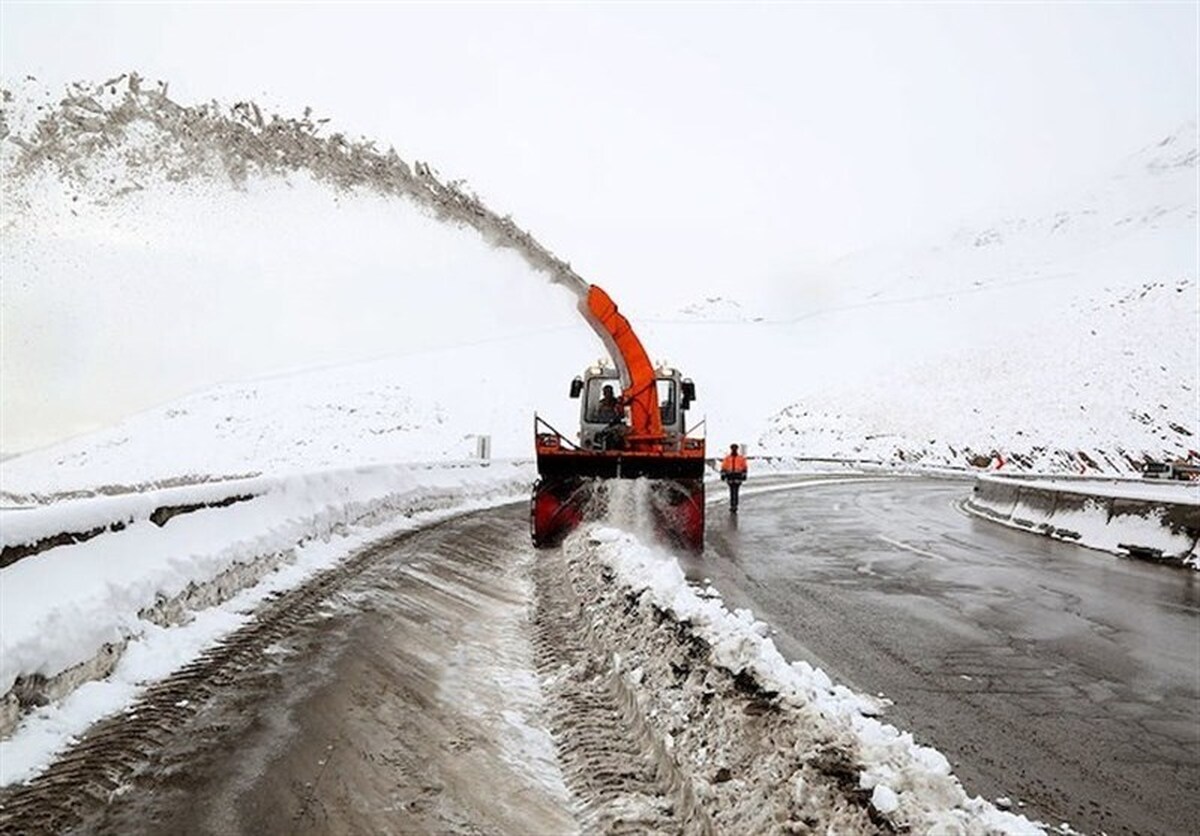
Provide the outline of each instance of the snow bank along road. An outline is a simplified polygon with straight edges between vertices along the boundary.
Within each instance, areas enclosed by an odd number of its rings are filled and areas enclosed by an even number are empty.
[[[960,502],[971,493],[970,481],[892,480],[819,483],[799,490],[745,495],[736,525],[719,512],[711,515],[708,552],[686,568],[691,575],[711,577],[731,606],[747,606],[778,631],[774,639],[787,658],[808,658],[840,681],[895,701],[886,717],[947,755],[967,787],[988,797],[1008,796],[1033,818],[1106,833],[1194,833],[1200,818],[1200,594],[1192,570],[1124,559],[995,525],[963,514]]]

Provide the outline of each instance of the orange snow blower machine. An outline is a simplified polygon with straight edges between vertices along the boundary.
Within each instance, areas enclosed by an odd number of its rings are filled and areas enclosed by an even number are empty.
[[[603,517],[614,480],[646,480],[644,497],[658,534],[678,546],[697,553],[703,549],[705,439],[689,436],[685,414],[696,397],[694,384],[673,368],[653,365],[631,326],[605,291],[592,284],[579,289],[579,310],[604,343],[613,362],[594,365],[571,382],[570,397],[581,399],[579,434],[574,442],[535,415],[535,442],[539,479],[534,485],[531,506],[531,530],[535,547],[556,546],[585,519]]]

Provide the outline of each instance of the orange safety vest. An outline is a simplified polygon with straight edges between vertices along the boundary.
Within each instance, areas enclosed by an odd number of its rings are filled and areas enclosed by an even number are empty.
[[[721,465],[721,473],[739,473],[744,475],[747,471],[747,462],[745,457],[731,453],[724,458]]]

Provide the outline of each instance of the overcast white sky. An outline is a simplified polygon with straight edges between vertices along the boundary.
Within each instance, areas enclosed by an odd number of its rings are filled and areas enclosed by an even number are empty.
[[[1102,176],[1118,160],[1197,116],[1197,3],[811,4],[211,4],[4,3],[0,6],[0,74],[9,83],[28,74],[52,83],[109,78],[129,69],[170,83],[171,96],[182,103],[252,98],[291,115],[310,105],[339,129],[395,146],[404,158],[427,160],[446,177],[463,178],[495,209],[513,216],[590,280],[609,288],[627,310],[676,307],[712,291],[753,295],[753,289],[799,280],[805,271],[856,249],[939,233],[962,218]]]

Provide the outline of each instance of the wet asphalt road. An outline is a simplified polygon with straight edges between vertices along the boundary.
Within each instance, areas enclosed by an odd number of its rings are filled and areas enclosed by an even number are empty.
[[[858,690],[884,694],[896,703],[882,717],[945,753],[969,791],[992,799],[1008,796],[1017,811],[1057,826],[1062,820],[1085,832],[1184,834],[1200,832],[1200,577],[1191,571],[1131,561],[1005,528],[967,516],[957,505],[971,490],[971,482],[918,479],[863,479],[755,494],[752,482],[743,492],[740,517],[733,521],[725,504],[710,505],[707,553],[687,566],[689,575],[711,577],[730,605],[749,607],[776,630],[775,641],[788,659],[806,658]]]

